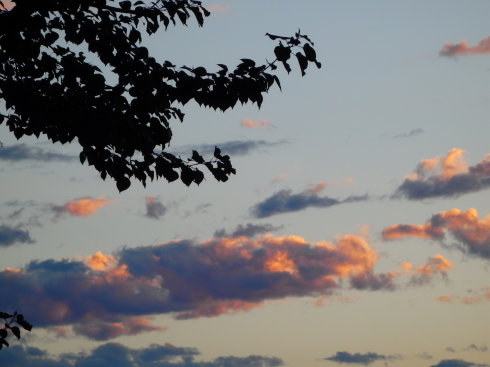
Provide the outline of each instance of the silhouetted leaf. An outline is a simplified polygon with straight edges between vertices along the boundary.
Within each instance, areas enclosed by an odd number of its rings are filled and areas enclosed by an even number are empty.
[[[116,184],[119,191],[120,192],[124,191],[129,188],[131,184],[130,180],[126,177],[121,177],[116,180]]]
[[[14,335],[15,335],[17,339],[20,339],[20,329],[18,327],[14,326],[10,328],[10,329]]]

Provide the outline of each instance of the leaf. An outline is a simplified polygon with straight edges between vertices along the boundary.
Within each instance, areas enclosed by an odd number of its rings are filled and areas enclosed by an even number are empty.
[[[303,47],[307,61],[315,62],[316,60],[316,52],[313,48],[309,43],[306,43]]]
[[[18,338],[16,339],[20,339],[20,330],[17,326],[13,326],[12,328],[11,326],[11,330],[13,334]]]
[[[121,9],[126,10],[130,10],[131,8],[131,1],[123,1],[119,2],[119,5]]]
[[[131,183],[129,179],[127,177],[123,176],[123,177],[117,179],[116,184],[119,191],[120,192],[124,191],[130,187]]]
[[[0,329],[0,339],[2,339],[7,338],[8,334],[7,330],[3,329]]]
[[[295,56],[297,58],[301,71],[303,77],[306,73],[305,72],[308,66],[308,61],[306,57],[302,54],[298,52]]]
[[[198,163],[203,164],[204,162],[204,160],[202,156],[195,150],[193,150],[192,153],[192,160],[196,161]]]

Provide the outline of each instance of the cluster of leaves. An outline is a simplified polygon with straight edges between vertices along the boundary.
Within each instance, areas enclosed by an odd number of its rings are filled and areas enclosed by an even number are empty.
[[[30,323],[25,320],[23,315],[16,312],[13,314],[9,314],[4,312],[0,312],[0,318],[5,320],[4,328],[0,329],[0,350],[4,346],[9,347],[9,343],[6,340],[9,334],[9,330],[19,340],[21,336],[20,328],[21,326],[24,330],[31,331],[32,327]]]
[[[219,71],[209,72],[203,67],[177,66],[168,61],[158,62],[142,44],[142,37],[179,22],[185,25],[194,17],[201,27],[209,13],[197,0],[145,0],[133,1],[97,0],[16,0],[16,6],[9,10],[2,9],[0,0],[0,97],[7,109],[5,115],[0,113],[0,124],[5,123],[18,140],[25,135],[45,136],[53,142],[69,143],[76,139],[81,146],[80,161],[94,166],[104,180],[108,175],[114,179],[120,192],[127,189],[134,177],[144,185],[147,181],[163,177],[170,182],[180,179],[186,185],[201,183],[204,177],[201,167],[206,167],[218,181],[226,181],[235,171],[228,157],[216,149],[213,159],[206,160],[195,150],[190,158],[183,158],[167,152],[172,136],[170,120],[184,120],[184,114],[176,105],[182,106],[192,100],[202,106],[224,111],[235,106],[238,102],[262,105],[263,97],[275,83],[280,89],[279,77],[269,72],[281,64],[290,72],[288,61],[294,51],[303,75],[310,62],[320,67],[310,40],[299,32],[291,37],[268,35],[272,40],[280,40],[275,50],[275,60],[258,66],[253,60],[243,59],[231,72],[226,65],[218,64]],[[100,67],[89,61],[98,59]]]

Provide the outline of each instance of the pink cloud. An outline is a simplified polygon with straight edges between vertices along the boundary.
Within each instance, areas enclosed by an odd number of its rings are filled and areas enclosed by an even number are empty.
[[[487,37],[479,42],[476,46],[468,46],[467,41],[462,41],[456,44],[450,43],[446,43],[441,50],[439,54],[442,56],[446,56],[449,57],[459,55],[465,55],[486,54],[490,53],[490,37]]]
[[[266,120],[259,120],[258,122],[254,122],[254,121],[250,119],[246,119],[241,121],[240,126],[251,129],[262,128],[272,128],[275,126],[271,124]]]
[[[96,213],[99,209],[113,202],[101,196],[96,198],[84,197],[77,199],[70,200],[65,204],[61,206],[52,206],[52,210],[56,213],[57,218],[62,214],[66,213],[73,216],[83,217],[87,217],[92,215]]]
[[[211,12],[213,13],[216,12],[227,12],[229,9],[226,7],[222,5],[216,4],[211,4],[213,5],[206,6],[206,9]]]

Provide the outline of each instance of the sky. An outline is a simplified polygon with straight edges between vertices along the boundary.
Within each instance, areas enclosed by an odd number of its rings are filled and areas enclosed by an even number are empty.
[[[194,67],[202,65],[212,71],[218,63],[234,66],[242,58],[273,59],[273,43],[264,33],[290,35],[299,29],[313,40],[322,69],[309,68],[304,78],[294,63],[291,74],[279,71],[283,91],[273,88],[260,108],[248,104],[222,113],[187,104],[184,123],[174,121],[171,151],[190,155],[193,148],[207,155],[216,145],[231,156],[237,174],[224,184],[208,176],[200,186],[158,181],[143,187],[137,182],[120,194],[114,182],[102,180],[93,168],[78,162],[79,145],[54,145],[42,138],[16,140],[2,124],[0,132],[0,311],[21,311],[35,328],[0,352],[0,365],[18,366],[209,367],[363,367],[490,367],[490,329],[487,324],[490,301],[490,157],[488,113],[490,97],[490,37],[488,0],[310,0],[302,2],[289,0],[203,1],[211,13],[203,26],[176,26],[143,41],[157,59]]]

